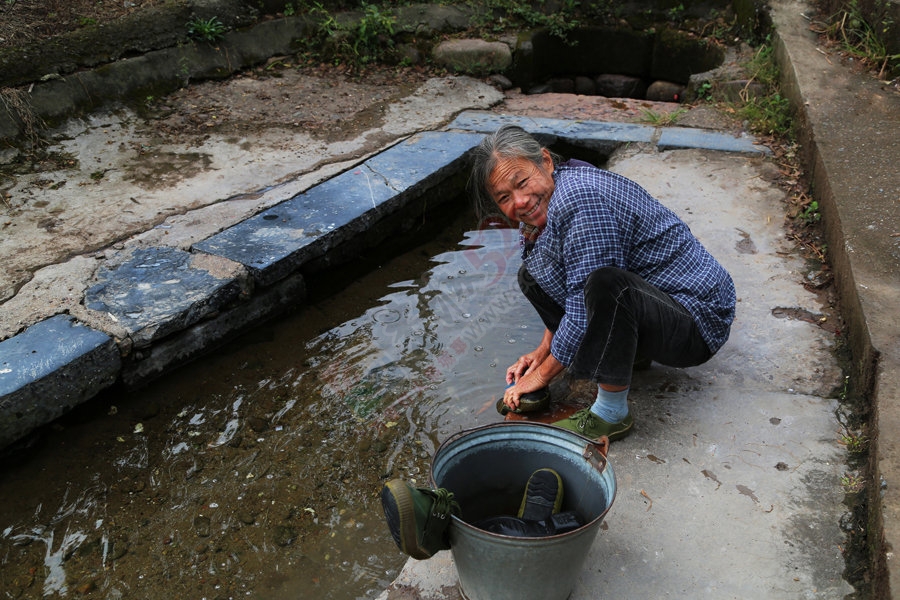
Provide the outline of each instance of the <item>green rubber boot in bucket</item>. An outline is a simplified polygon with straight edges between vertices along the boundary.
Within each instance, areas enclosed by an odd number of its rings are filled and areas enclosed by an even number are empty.
[[[457,569],[461,594],[467,600],[565,600],[571,594],[604,517],[612,505],[616,491],[615,475],[606,458],[608,440],[593,441],[572,432],[541,423],[504,422],[461,432],[443,442],[432,459],[431,474],[433,487],[443,487],[453,492],[462,509],[461,517],[453,516],[449,533],[451,552]],[[541,468],[551,468],[561,476],[564,488],[562,511],[575,511],[582,526],[560,534],[537,537],[517,537],[485,531],[471,524],[496,515],[515,515],[520,507],[524,487],[532,473]]]

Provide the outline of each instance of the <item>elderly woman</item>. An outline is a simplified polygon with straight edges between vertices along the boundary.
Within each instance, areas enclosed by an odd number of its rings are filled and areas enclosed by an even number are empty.
[[[638,357],[674,367],[694,366],[709,360],[728,338],[735,308],[735,290],[730,276],[692,234],[686,224],[638,185],[624,177],[577,160],[562,161],[518,126],[505,126],[486,138],[477,148],[470,186],[479,203],[492,202],[508,219],[519,223],[523,262],[519,272],[519,285],[547,327],[538,348],[518,359],[506,372],[507,387],[500,408],[521,412],[534,405],[522,401],[544,391],[552,379],[566,368],[572,377],[592,380],[599,386],[594,404],[554,424],[592,438],[607,435],[611,441],[626,436],[634,426],[627,399],[634,363]]]

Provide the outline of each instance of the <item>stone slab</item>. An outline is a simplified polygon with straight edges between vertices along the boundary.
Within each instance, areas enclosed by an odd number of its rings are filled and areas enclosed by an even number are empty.
[[[415,135],[364,163],[193,246],[194,250],[222,256],[246,266],[260,284],[269,285],[295,271],[306,262],[320,256],[340,243],[367,229],[384,216],[398,209],[424,181],[434,185],[434,180],[462,168],[465,155],[482,137],[477,135],[432,132]]]
[[[500,115],[493,113],[474,111],[467,111],[462,113],[448,125],[448,129],[452,129],[490,133],[507,124],[517,125],[534,135],[545,144],[552,144],[557,137],[566,140],[577,140],[580,146],[587,147],[607,155],[622,143],[652,143],[655,133],[655,128],[638,124],[539,118],[516,115]]]
[[[680,127],[662,128],[657,145],[660,150],[681,149],[700,149],[760,155],[771,155],[771,150],[767,147],[758,143],[755,139],[750,136],[737,137],[723,133]]]
[[[609,154],[619,145],[629,143],[656,143],[659,150],[684,149],[700,149],[763,155],[772,154],[768,148],[759,144],[752,136],[738,137],[718,132],[676,127],[661,128],[638,124],[541,118],[513,115],[503,115],[474,111],[465,111],[450,124],[448,128],[471,131],[492,132],[506,124],[518,125],[540,138],[546,143],[550,143],[547,137],[560,139]]]
[[[364,164],[384,178],[392,188],[398,192],[412,192],[419,186],[428,186],[458,171],[461,166],[460,161],[466,157],[467,153],[483,139],[483,135],[474,133],[440,132],[431,131],[417,134],[390,148],[369,158]]]
[[[238,298],[242,286],[234,274],[220,276],[196,264],[191,254],[182,250],[166,247],[137,248],[100,268],[96,277],[98,281],[85,292],[84,304],[88,309],[106,314],[124,329],[136,348],[148,346],[152,343],[214,314]]]
[[[116,381],[120,366],[119,348],[111,337],[84,325],[68,315],[58,315],[31,326],[20,334],[0,343],[0,448],[10,444],[36,428],[50,422],[96,394]]]
[[[259,290],[247,300],[223,311],[214,318],[200,322],[185,330],[174,334],[123,363],[121,375],[122,384],[130,388],[145,384],[161,376],[169,370],[202,356],[223,343],[246,331],[251,327],[302,303],[306,298],[306,284],[302,275],[295,274],[269,287]]]

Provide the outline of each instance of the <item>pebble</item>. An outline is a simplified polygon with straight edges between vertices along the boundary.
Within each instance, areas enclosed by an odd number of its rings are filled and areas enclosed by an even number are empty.
[[[279,525],[274,528],[273,534],[273,538],[276,544],[283,547],[287,546],[293,543],[297,536],[297,533],[295,529],[289,526]]]

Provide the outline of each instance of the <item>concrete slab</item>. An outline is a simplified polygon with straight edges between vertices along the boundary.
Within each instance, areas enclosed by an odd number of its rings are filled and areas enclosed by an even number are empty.
[[[829,260],[833,269],[851,344],[853,390],[871,404],[871,420],[865,433],[869,442],[868,545],[873,551],[874,598],[898,597],[900,566],[893,549],[900,547],[900,411],[897,400],[900,396],[900,322],[897,318],[900,293],[900,127],[900,96],[894,88],[822,51],[805,15],[815,14],[815,9],[798,0],[779,0],[771,4],[775,34],[773,46],[782,69],[784,93],[798,109],[800,140],[805,162],[825,224]]]

